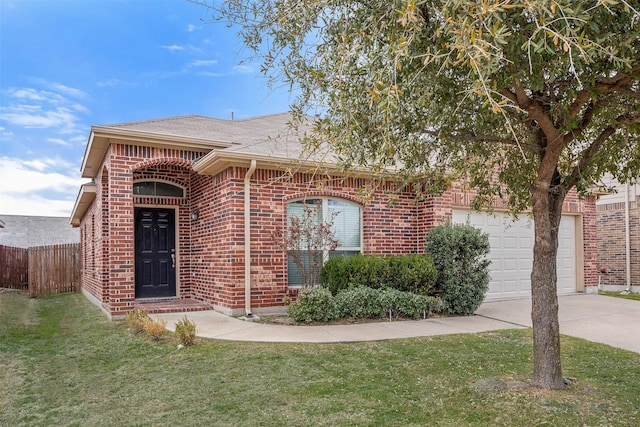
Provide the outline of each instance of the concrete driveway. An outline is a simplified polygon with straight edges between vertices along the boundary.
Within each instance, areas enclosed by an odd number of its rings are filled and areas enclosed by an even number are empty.
[[[576,294],[559,297],[559,318],[561,334],[577,337],[640,353],[640,301],[629,300],[621,298],[594,295]],[[531,327],[531,299],[518,299],[483,303],[476,315],[518,326]]]

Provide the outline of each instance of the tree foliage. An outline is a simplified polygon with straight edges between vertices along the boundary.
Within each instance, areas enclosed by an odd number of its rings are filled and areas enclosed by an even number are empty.
[[[584,192],[608,171],[624,182],[639,175],[640,160],[638,75],[640,71],[640,2],[611,0],[498,1],[432,0],[303,1],[231,0],[217,7],[217,16],[239,25],[243,41],[264,59],[263,68],[276,83],[284,81],[301,90],[294,109],[299,112],[321,112],[322,118],[314,143],[318,146],[327,141],[346,166],[366,166],[381,173],[387,167],[401,167],[408,173],[424,177],[429,184],[447,185],[439,177],[456,170],[469,185],[479,190],[477,202],[489,202],[495,194],[504,197],[518,211],[531,205],[530,185],[540,172],[541,159],[550,148],[558,158],[555,182],[564,191],[574,187]],[[554,175],[554,167],[544,173]],[[497,179],[489,179],[497,171]]]
[[[212,4],[213,17],[236,25],[246,45],[263,59],[263,71],[276,82],[287,82],[300,93],[292,110],[301,117],[303,113],[321,113],[315,131],[307,140],[310,149],[329,147],[345,167],[364,166],[382,178],[390,168],[411,178],[419,192],[438,193],[448,185],[445,175],[454,177],[476,193],[476,207],[490,204],[500,197],[514,213],[530,208],[536,225],[532,276],[532,317],[534,329],[534,384],[545,388],[562,388],[556,290],[557,235],[564,198],[573,188],[583,195],[608,172],[624,184],[640,175],[640,1],[636,0],[359,0],[231,0]]]

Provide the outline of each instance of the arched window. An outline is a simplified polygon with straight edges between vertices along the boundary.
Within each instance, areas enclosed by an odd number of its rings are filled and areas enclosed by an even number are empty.
[[[291,226],[292,217],[302,218],[309,208],[312,214],[311,218],[314,224],[318,225],[328,221],[332,223],[331,230],[333,236],[338,242],[336,249],[330,252],[326,251],[322,255],[322,262],[333,256],[346,256],[361,253],[362,249],[362,232],[361,207],[354,203],[341,199],[325,197],[292,201],[287,204],[287,227]],[[298,286],[302,284],[301,269],[290,252],[288,256],[288,286]],[[311,267],[313,255],[306,249],[306,243],[302,237],[300,248],[301,257],[303,261],[305,270]]]
[[[133,195],[144,196],[169,197],[184,197],[184,189],[176,185],[160,181],[138,181],[133,184]]]

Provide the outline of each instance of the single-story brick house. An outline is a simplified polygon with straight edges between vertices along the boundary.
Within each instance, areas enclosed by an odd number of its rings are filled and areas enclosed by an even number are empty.
[[[427,231],[445,220],[469,221],[489,232],[492,246],[492,278],[488,299],[529,296],[533,230],[526,217],[508,227],[498,205],[495,215],[470,211],[470,196],[455,185],[441,196],[418,200],[413,191],[395,188],[393,183],[375,186],[373,198],[364,197],[361,189],[372,185],[366,170],[344,174],[329,161],[300,160],[301,146],[297,137],[286,125],[291,116],[284,113],[238,120],[225,120],[194,115],[92,127],[81,168],[82,176],[92,180],[81,187],[70,221],[81,230],[83,292],[111,318],[121,317],[145,301],[197,301],[231,316],[283,310],[286,298],[296,294],[300,284],[295,270],[273,240],[274,232],[286,230],[287,216],[300,211],[301,200],[312,200],[321,205],[324,213],[339,212],[334,224],[340,253],[390,254],[423,253]],[[595,197],[580,200],[570,195],[564,205],[565,215],[560,232],[559,293],[570,293],[597,288]]]
[[[622,185],[608,176],[602,182],[609,187],[615,188],[615,192],[600,196],[596,202],[597,220],[598,263],[600,273],[599,284],[601,289],[607,291],[625,291],[640,292],[640,179],[627,185]]]

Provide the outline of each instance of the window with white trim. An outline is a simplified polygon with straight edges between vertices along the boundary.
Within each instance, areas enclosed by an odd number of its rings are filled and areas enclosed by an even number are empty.
[[[341,199],[325,197],[311,199],[295,200],[287,203],[287,227],[291,226],[291,217],[303,217],[306,208],[311,207],[316,208],[314,222],[319,225],[322,221],[332,221],[331,229],[333,236],[338,242],[338,247],[331,252],[325,251],[322,258],[326,260],[335,256],[348,256],[361,253],[362,249],[362,211],[360,205]],[[288,259],[288,286],[301,286],[300,270],[289,254]],[[306,261],[308,267],[309,257],[307,254]]]

